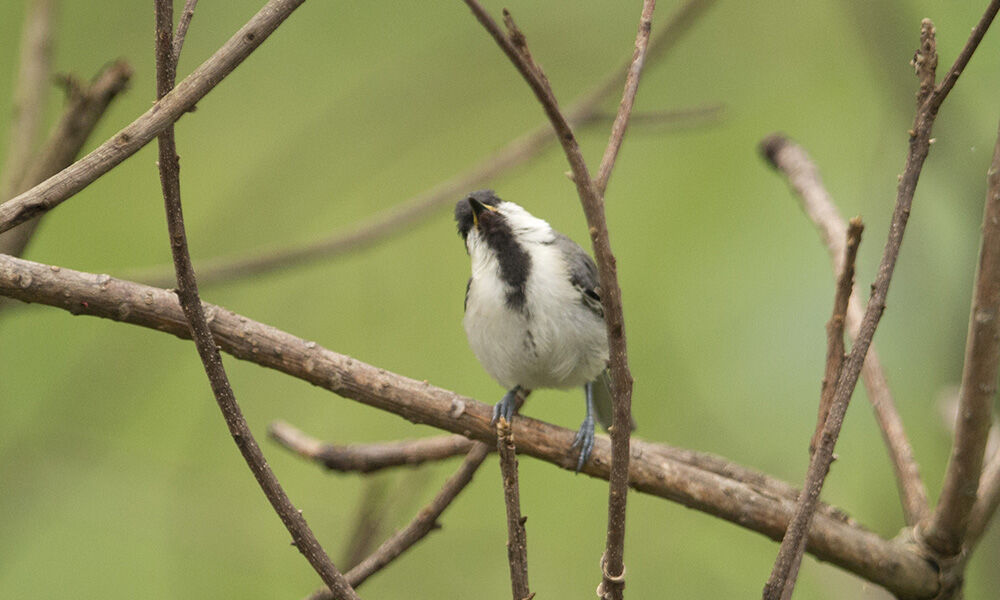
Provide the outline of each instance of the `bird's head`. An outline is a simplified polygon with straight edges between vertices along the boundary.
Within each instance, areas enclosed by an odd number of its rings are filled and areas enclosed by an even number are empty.
[[[466,244],[467,250],[471,253],[473,248],[484,244],[496,251],[511,244],[526,245],[532,243],[549,243],[555,235],[548,223],[533,216],[517,204],[501,200],[492,190],[480,190],[471,193],[456,204],[454,214],[458,230]]]

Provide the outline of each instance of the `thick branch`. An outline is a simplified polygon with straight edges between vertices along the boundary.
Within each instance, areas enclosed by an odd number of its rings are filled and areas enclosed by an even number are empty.
[[[372,444],[336,445],[326,443],[309,436],[287,423],[275,422],[269,426],[269,435],[285,447],[304,457],[316,462],[333,471],[368,473],[391,467],[420,465],[425,462],[439,460],[467,453],[475,443],[462,435],[443,436]]]
[[[6,231],[18,224],[50,210],[81,190],[136,152],[183,115],[217,85],[259,46],[304,0],[271,0],[213,55],[145,113],[79,161],[18,196],[0,205],[0,232]]]
[[[380,369],[214,305],[203,304],[215,341],[225,353],[291,375],[356,401],[422,423],[488,443],[495,442],[491,405]],[[191,335],[175,294],[167,290],[0,255],[0,295],[61,308],[75,314],[86,314],[147,327],[187,339]],[[768,488],[766,475],[753,483],[728,477],[725,465],[717,464],[710,470],[671,458],[661,445],[633,439],[629,481],[637,491],[663,497],[776,539],[782,538],[795,505],[780,492]],[[938,585],[935,569],[911,546],[883,539],[848,520],[820,512],[813,521],[807,550],[822,560],[828,561],[882,586],[903,598],[931,598]],[[575,432],[523,417],[514,417],[514,427],[519,451],[571,471],[575,469],[575,457],[569,452]],[[608,439],[598,436],[591,458],[582,470],[593,477],[608,478],[611,455]],[[737,473],[748,471],[743,467],[734,466]]]
[[[599,274],[602,302],[608,335],[615,424],[631,424],[631,397],[633,380],[628,365],[621,292],[618,282],[616,260],[611,249],[602,196],[591,177],[572,129],[561,111],[546,79],[527,51],[525,37],[516,27],[508,12],[504,11],[509,32],[505,34],[476,0],[465,0],[477,19],[489,33],[518,70],[537,98],[555,130],[568,160],[588,224]],[[623,563],[626,505],[628,486],[630,425],[611,427],[613,462],[609,479],[609,497],[607,547],[602,563],[603,587],[609,598],[622,598],[624,567]]]
[[[116,61],[102,69],[89,84],[81,84],[71,77],[66,78],[68,102],[60,119],[40,152],[21,179],[17,192],[28,189],[70,165],[79,153],[114,98],[126,89],[132,75],[132,68],[125,61]],[[39,222],[39,218],[34,218],[0,235],[0,253],[19,256],[23,253]]]
[[[301,512],[293,505],[266,461],[243,415],[230,384],[199,297],[196,279],[188,249],[180,195],[179,162],[174,141],[174,128],[171,123],[161,133],[158,140],[160,177],[171,249],[177,277],[177,295],[213,393],[228,428],[238,448],[265,495],[289,532],[295,545],[337,598],[355,600],[359,598],[334,565],[308,526]],[[176,72],[172,28],[173,21],[172,0],[155,0],[156,33],[156,79],[157,99],[161,100],[173,88]]]
[[[872,344],[861,368],[867,395],[872,406],[892,462],[907,524],[915,525],[929,514],[928,496],[913,451],[891,392],[878,353]],[[847,227],[822,182],[817,168],[803,148],[797,144],[780,135],[772,135],[761,142],[761,150],[771,165],[785,175],[801,203],[802,209],[816,226],[828,250],[835,278],[842,271]],[[857,338],[863,316],[861,297],[855,288],[851,295],[846,316],[846,329],[853,341]]]
[[[984,209],[979,261],[975,279],[972,303],[970,311],[965,359],[956,421],[954,443],[939,503],[925,532],[927,544],[948,557],[961,552],[979,486],[985,451],[991,423],[992,403],[997,391],[997,379],[1000,366],[1000,128],[998,136],[988,174],[988,186]]]

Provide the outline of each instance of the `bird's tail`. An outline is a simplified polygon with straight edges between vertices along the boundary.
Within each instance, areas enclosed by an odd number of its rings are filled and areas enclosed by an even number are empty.
[[[611,387],[612,383],[609,371],[606,369],[593,381],[592,391],[597,419],[606,430],[612,426],[613,422],[613,404]],[[636,429],[636,425],[633,417],[630,424],[632,432]]]

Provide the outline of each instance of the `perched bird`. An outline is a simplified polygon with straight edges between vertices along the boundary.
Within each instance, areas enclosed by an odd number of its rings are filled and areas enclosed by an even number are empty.
[[[491,189],[472,192],[455,206],[455,220],[471,260],[471,275],[466,288],[464,326],[469,344],[486,371],[508,391],[494,408],[494,422],[501,416],[511,421],[518,392],[541,388],[585,387],[586,415],[572,446],[580,449],[576,470],[581,471],[593,448],[595,411],[603,424],[610,425],[610,381],[607,371],[609,353],[596,264],[579,245],[515,203],[501,200]]]

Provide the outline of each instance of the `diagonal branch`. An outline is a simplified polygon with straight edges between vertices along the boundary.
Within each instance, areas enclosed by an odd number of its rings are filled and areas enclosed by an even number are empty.
[[[488,443],[495,443],[491,405],[363,363],[220,307],[203,303],[216,344],[234,357],[285,373],[364,404],[411,420]],[[677,502],[777,540],[784,534],[795,506],[786,493],[789,486],[772,487],[771,478],[737,465],[726,465],[724,459],[703,456],[681,461],[680,456],[697,453],[634,439],[628,477],[635,490]],[[187,339],[191,333],[174,292],[112,278],[0,255],[0,295],[28,302],[38,302],[78,314],[85,314],[138,325]],[[837,565],[906,598],[932,597],[938,588],[937,571],[913,545],[883,539],[834,510],[818,512],[810,528],[808,551],[820,559]],[[518,419],[518,451],[572,472],[577,463],[569,451],[575,432],[524,417]],[[597,437],[592,457],[582,470],[593,477],[608,478],[611,459],[610,444],[605,437]]]
[[[172,39],[172,60],[176,67],[184,44],[189,27],[194,15],[198,0],[186,0],[178,21],[177,27]]]
[[[554,128],[568,160],[587,221],[598,268],[602,302],[608,335],[615,424],[631,424],[631,408],[632,378],[628,365],[621,292],[617,274],[617,262],[611,250],[603,198],[589,172],[572,129],[562,113],[546,79],[525,49],[524,35],[518,30],[509,14],[505,10],[505,19],[510,33],[505,34],[476,0],[465,0],[475,16],[515,66],[535,95]],[[624,566],[623,560],[627,493],[628,489],[630,426],[611,428],[613,456],[609,485],[607,548],[602,559],[602,590],[607,592],[606,597],[617,599],[622,597]]]
[[[892,462],[907,525],[915,525],[929,514],[927,494],[913,451],[891,392],[878,353],[872,344],[861,369],[867,396],[872,406]],[[781,135],[774,134],[761,141],[761,150],[768,162],[785,176],[800,201],[803,210],[816,226],[829,252],[834,276],[842,272],[847,227],[820,178],[818,169],[802,147]],[[863,316],[861,297],[855,288],[851,295],[846,316],[846,329],[852,340],[857,338]]]
[[[837,434],[824,438],[828,428],[839,430],[840,423],[829,423],[832,411],[841,408],[834,405],[835,382],[839,380],[843,369],[844,349],[843,331],[844,317],[849,299],[854,286],[855,262],[863,228],[860,218],[851,219],[847,234],[845,255],[843,260],[844,268],[837,280],[833,313],[827,325],[828,345],[825,371],[819,406],[818,423],[809,447],[811,457],[824,444],[832,446]],[[785,600],[791,599],[805,549],[809,524],[809,520],[795,520],[789,527],[780,547],[776,565],[765,587],[764,597]],[[818,496],[819,491],[806,487],[802,495],[814,493]],[[786,542],[789,538],[795,542]]]
[[[910,145],[903,173],[899,180],[896,205],[892,217],[888,238],[858,336],[842,370],[819,448],[812,458],[795,514],[784,539],[763,597],[768,600],[778,599],[794,563],[786,548],[799,546],[809,528],[827,474],[833,459],[833,452],[848,405],[860,374],[864,359],[885,308],[885,302],[911,209],[915,189],[925,160],[929,152],[931,131],[938,109],[954,84],[954,79],[947,85],[943,81],[918,108],[910,135]],[[994,0],[949,73],[956,78],[971,56],[1000,5],[1000,0]],[[921,30],[921,48],[915,59],[919,77],[922,81],[926,78],[921,69],[933,69],[937,62],[935,57],[933,24],[925,18]]]
[[[269,2],[214,54],[145,113],[79,161],[12,199],[0,205],[0,233],[56,207],[135,153],[179,118],[206,95],[253,52],[305,0],[269,0]]]
[[[180,195],[179,162],[174,141],[174,128],[171,123],[159,135],[159,169],[171,249],[177,276],[177,296],[218,405],[228,428],[240,452],[267,498],[291,535],[295,545],[306,558],[323,581],[338,598],[357,599],[357,595],[334,565],[309,528],[302,514],[293,505],[266,461],[240,409],[222,363],[220,351],[213,339],[198,292],[196,279],[188,249]],[[155,0],[156,36],[156,79],[157,99],[161,100],[173,88],[176,72],[172,28],[172,0]]]
[[[984,467],[978,490],[978,499],[969,518],[969,525],[966,542],[966,546],[971,552],[995,516],[1000,505],[1000,446],[998,446]]]
[[[275,422],[269,426],[269,435],[285,447],[303,457],[323,465],[327,469],[340,472],[370,473],[391,467],[420,465],[425,462],[439,460],[467,453],[475,443],[462,435],[452,435],[373,444],[335,445],[322,442],[305,434],[296,428],[284,422]]]
[[[939,503],[925,532],[927,544],[946,556],[953,556],[962,551],[980,482],[985,450],[991,424],[992,403],[997,391],[997,379],[1000,366],[1000,128],[988,175],[988,186],[981,229],[982,235],[978,267],[976,272],[955,430],[954,443]]]

